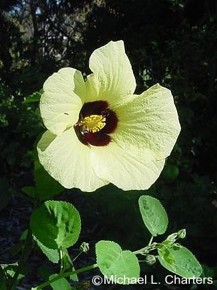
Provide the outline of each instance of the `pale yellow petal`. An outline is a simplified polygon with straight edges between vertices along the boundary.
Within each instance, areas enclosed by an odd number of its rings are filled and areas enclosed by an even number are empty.
[[[144,153],[138,152],[137,148],[133,148],[136,150],[131,150],[124,149],[119,146],[115,142],[111,142],[109,145],[101,147],[91,147],[91,162],[95,172],[100,178],[105,179],[109,181],[118,187],[124,190],[139,190],[148,189],[156,180],[159,176],[163,168],[164,164],[164,160],[158,161],[153,160],[151,152],[143,150]]]
[[[136,84],[135,79],[130,62],[126,54],[123,41],[119,41],[115,42],[112,41],[107,44],[95,50],[92,54],[90,58],[89,65],[91,70],[94,74],[89,75],[87,80],[88,96],[89,101],[102,100],[106,100],[111,106],[115,104],[119,104],[124,102],[129,99],[135,90]]]
[[[96,176],[91,166],[90,161],[90,147],[84,145],[78,140],[73,128],[71,128],[60,135],[56,136],[50,132],[46,131],[39,142],[37,147],[39,159],[41,163],[50,175],[66,188],[71,188],[75,187],[88,192],[93,191],[102,186],[108,183],[102,179]]]
[[[119,119],[118,126],[114,133],[112,135],[112,139],[122,147],[127,149],[134,148],[137,146],[138,150],[149,149],[153,154],[154,159],[160,160],[166,158],[170,153],[175,143],[180,132],[180,126],[177,112],[171,91],[157,84],[153,86],[142,94],[138,96],[134,96],[134,100],[120,107],[116,108],[116,113]]]
[[[72,68],[63,68],[49,77],[44,84],[43,88],[44,92],[42,95],[40,102],[40,110],[43,121],[48,130],[57,135],[63,132],[67,128],[71,127],[73,125],[78,121],[79,115],[80,110],[82,106],[82,100],[84,100],[86,96],[86,85],[80,72]]]

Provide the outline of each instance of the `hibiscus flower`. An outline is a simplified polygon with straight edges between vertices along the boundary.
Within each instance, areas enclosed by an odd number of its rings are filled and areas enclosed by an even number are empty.
[[[37,147],[40,162],[52,177],[66,188],[78,188],[84,191],[93,191],[107,184],[111,183],[124,190],[147,189],[154,183],[159,176],[164,166],[165,158],[170,154],[180,132],[180,126],[177,113],[172,94],[168,89],[156,84],[144,92],[138,95],[134,94],[136,86],[135,78],[128,58],[125,52],[123,41],[111,42],[95,50],[90,57],[89,64],[92,73],[84,79],[80,71],[73,68],[63,68],[49,77],[45,82],[40,102],[40,112],[45,126],[48,130],[44,133]]]

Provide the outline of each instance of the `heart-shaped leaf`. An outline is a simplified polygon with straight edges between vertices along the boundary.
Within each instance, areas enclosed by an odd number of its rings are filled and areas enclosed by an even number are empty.
[[[138,278],[139,278],[140,274],[140,268],[138,260],[135,254],[128,250],[123,251],[120,246],[116,243],[111,241],[99,241],[96,245],[96,250],[97,264],[100,270],[103,274],[105,276],[116,283],[121,284],[128,284],[135,283]]]
[[[78,239],[80,233],[81,225],[80,216],[78,212],[75,207],[71,204],[66,202],[60,201],[46,201],[42,206],[36,209],[33,213],[31,217],[30,224],[33,235],[46,247],[52,249],[56,249],[67,248],[75,244]]]

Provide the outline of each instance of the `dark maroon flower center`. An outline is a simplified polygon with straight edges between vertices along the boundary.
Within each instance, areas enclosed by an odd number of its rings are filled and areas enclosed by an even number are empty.
[[[90,144],[96,146],[104,146],[108,145],[111,140],[110,134],[115,130],[117,126],[118,120],[116,113],[110,109],[106,101],[95,101],[93,102],[84,103],[84,104],[80,112],[78,122],[74,126],[75,131],[79,140],[86,145]]]

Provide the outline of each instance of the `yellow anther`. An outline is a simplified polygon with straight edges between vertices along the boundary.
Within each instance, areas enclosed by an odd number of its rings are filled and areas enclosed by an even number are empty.
[[[84,119],[80,121],[80,125],[82,126],[82,131],[85,132],[85,131],[94,133],[100,131],[106,124],[106,118],[104,116],[100,115],[91,115],[84,118]]]

